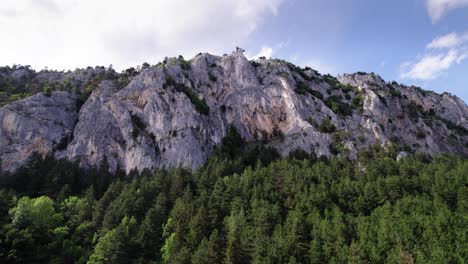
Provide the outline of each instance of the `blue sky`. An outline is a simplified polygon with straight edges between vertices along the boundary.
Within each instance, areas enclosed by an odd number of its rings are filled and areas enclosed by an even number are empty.
[[[350,1],[334,0],[301,1],[297,0],[283,4],[277,15],[269,18],[247,42],[246,48],[255,50],[259,43],[273,49],[273,57],[283,58],[302,65],[310,65],[322,71],[328,71],[335,74],[359,71],[375,72],[387,80],[396,80],[401,83],[418,85],[438,92],[447,91],[457,95],[468,102],[468,61],[461,57],[467,48],[468,38],[456,48],[461,50],[458,54],[461,60],[457,64],[456,59],[446,68],[432,70],[429,66],[425,67],[428,73],[414,72],[410,75],[411,66],[430,56],[439,56],[443,59],[451,49],[428,49],[427,45],[437,38],[449,34],[460,37],[468,32],[468,5],[446,11],[443,16],[434,21],[429,13],[427,1],[417,0],[397,0],[391,1],[357,0]],[[434,63],[441,63],[436,59]]]
[[[112,65],[118,70],[146,62],[155,63],[167,56],[183,55],[189,59],[199,52],[208,52],[216,54],[230,53],[237,46],[243,47],[250,58],[263,55],[284,59],[302,66],[310,66],[324,73],[340,74],[360,71],[375,72],[388,81],[393,80],[406,84],[412,84],[439,92],[446,91],[455,94],[468,102],[468,0],[281,0],[138,0],[130,1],[108,0],[3,0],[0,9],[0,31],[3,39],[0,43],[0,65],[23,64],[39,69],[46,67],[50,69],[71,69],[93,65]]]

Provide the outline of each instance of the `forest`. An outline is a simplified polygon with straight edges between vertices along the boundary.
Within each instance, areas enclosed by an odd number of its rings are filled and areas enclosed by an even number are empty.
[[[359,153],[358,160],[352,161],[344,157],[317,158],[301,151],[296,151],[281,159],[276,151],[260,146],[247,146],[232,130],[222,146],[204,166],[193,172],[182,168],[152,171],[132,171],[127,175],[120,170],[110,174],[106,159],[98,166],[84,169],[76,162],[35,155],[26,166],[13,173],[2,172],[0,198],[0,263],[464,263],[468,258],[468,163],[467,158],[446,154],[431,157],[423,154],[413,154],[397,161],[395,149],[376,146]]]

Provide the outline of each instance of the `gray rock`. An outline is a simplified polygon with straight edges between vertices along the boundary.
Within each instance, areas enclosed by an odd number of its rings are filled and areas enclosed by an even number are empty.
[[[77,97],[64,92],[55,92],[49,97],[41,93],[9,104],[0,109],[0,156],[3,162],[2,165],[5,170],[13,170],[24,164],[33,153],[46,154],[50,152],[58,153],[67,147],[68,142],[71,138],[76,123],[78,118],[78,112],[76,107]]]

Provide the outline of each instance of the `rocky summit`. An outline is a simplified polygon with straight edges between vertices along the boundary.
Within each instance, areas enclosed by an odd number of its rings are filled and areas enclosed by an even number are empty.
[[[447,152],[468,156],[468,107],[462,100],[448,93],[439,94],[418,88],[385,81],[376,74],[359,72],[335,77],[321,74],[310,68],[301,68],[282,60],[261,58],[250,61],[245,57],[242,50],[238,49],[230,55],[218,56],[202,53],[187,61],[183,57],[169,58],[156,65],[145,64],[137,69],[128,69],[120,73],[101,67],[75,70],[70,72],[33,71],[28,67],[5,68],[0,69],[0,84],[14,83],[20,86],[46,88],[43,92],[10,102],[0,109],[0,153],[3,169],[12,171],[25,164],[33,153],[45,154],[52,153],[55,157],[77,160],[84,166],[93,166],[106,158],[112,170],[119,166],[127,171],[181,166],[194,169],[202,165],[222,142],[230,127],[234,127],[246,142],[265,144],[276,149],[283,156],[298,149],[319,156],[346,155],[355,160],[358,150],[377,144],[398,149],[401,155],[410,152],[440,153]]]

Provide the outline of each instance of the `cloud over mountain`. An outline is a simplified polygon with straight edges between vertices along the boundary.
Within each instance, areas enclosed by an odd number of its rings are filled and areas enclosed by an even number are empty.
[[[5,0],[0,7],[0,23],[4,37],[0,51],[1,64],[31,64],[36,67],[67,68],[97,64],[106,65],[113,64],[118,67],[125,67],[141,63],[146,60],[160,60],[162,56],[180,54],[192,57],[196,52],[203,51],[222,53],[232,49],[232,45],[241,45],[258,27],[266,17],[277,14],[282,0],[249,0],[233,1],[199,0],[188,1],[178,0],[166,1],[158,0],[120,1],[104,0],[100,1],[84,0],[37,0]]]

